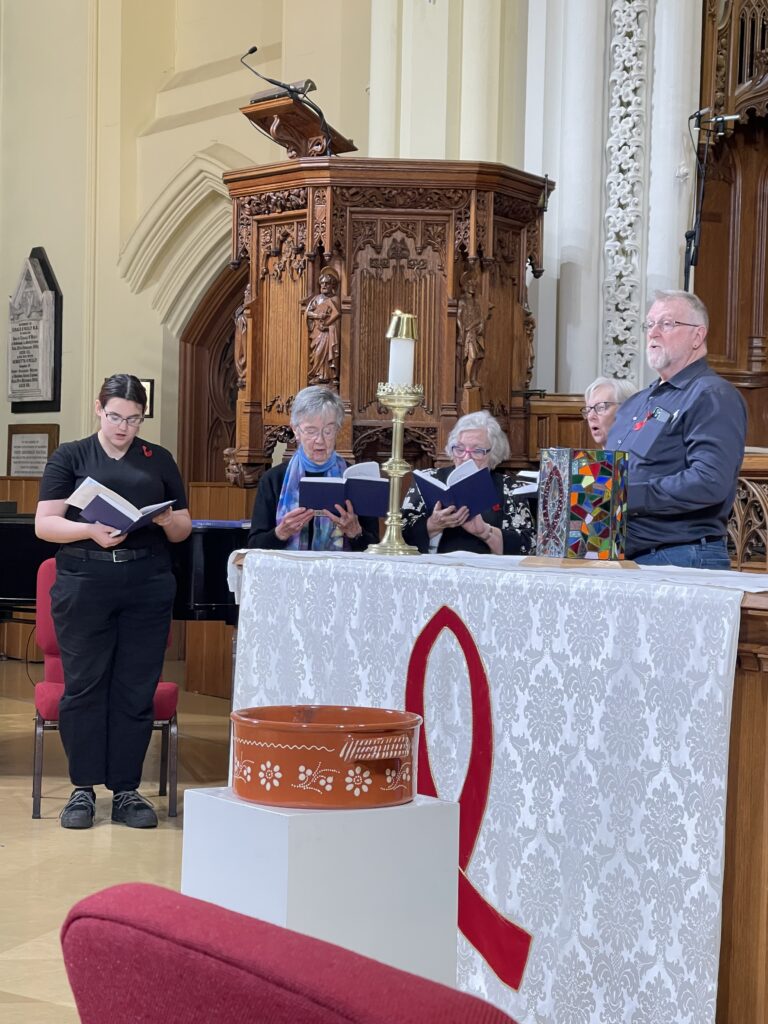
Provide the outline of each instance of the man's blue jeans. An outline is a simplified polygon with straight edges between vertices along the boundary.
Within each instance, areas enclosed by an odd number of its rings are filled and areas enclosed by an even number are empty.
[[[730,561],[724,539],[712,540],[703,539],[693,543],[666,546],[649,550],[632,558],[640,565],[673,565],[690,568],[711,569],[730,569]]]

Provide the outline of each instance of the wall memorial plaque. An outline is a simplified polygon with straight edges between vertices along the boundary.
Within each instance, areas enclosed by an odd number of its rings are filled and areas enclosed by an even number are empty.
[[[48,457],[58,445],[59,437],[59,424],[25,424],[23,425],[9,425],[8,430],[8,442],[7,475],[13,477],[41,477]]]
[[[9,304],[8,347],[8,398],[12,405],[12,412],[58,411],[60,407],[60,372],[62,296],[43,248],[34,248],[24,263],[18,282]]]

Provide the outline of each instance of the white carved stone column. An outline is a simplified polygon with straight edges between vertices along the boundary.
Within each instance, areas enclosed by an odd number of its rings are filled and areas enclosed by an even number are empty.
[[[395,0],[372,0],[371,7],[370,75],[369,90],[369,140],[368,155],[374,157],[393,157],[398,155],[399,104],[400,98],[400,4]]]
[[[649,35],[651,31],[651,0],[612,0],[610,12],[610,38],[608,72],[608,135],[606,140],[602,288],[603,314],[600,336],[602,340],[601,373],[639,383],[642,372],[641,337],[640,324],[644,309],[648,198],[649,138],[648,94],[650,73],[649,54]]]

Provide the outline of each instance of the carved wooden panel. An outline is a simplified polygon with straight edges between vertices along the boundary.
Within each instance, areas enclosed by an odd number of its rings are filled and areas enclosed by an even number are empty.
[[[384,332],[394,309],[399,308],[417,314],[419,327],[419,338],[415,355],[414,378],[424,386],[424,406],[414,414],[416,419],[432,416],[439,403],[438,353],[442,348],[447,329],[446,322],[447,295],[446,250],[451,219],[446,215],[415,217],[360,213],[350,218],[353,246],[350,255],[350,288],[356,299],[352,321],[352,329],[358,351],[367,353],[368,359],[356,363],[354,385],[356,414],[367,419],[389,419],[389,415],[376,404],[376,386],[387,379],[389,348]]]
[[[702,218],[700,253],[693,286],[710,310],[709,348],[713,365],[740,389],[749,410],[747,442],[751,445],[768,445],[768,262],[765,255],[768,236],[768,8],[768,0],[707,0],[705,9],[700,107],[708,110],[703,127],[712,116],[741,115],[741,122],[725,121],[711,151],[707,169]]]
[[[179,427],[179,443],[178,462],[184,479],[225,480],[224,450],[234,444],[238,386],[234,355],[236,331],[235,312],[242,303],[247,276],[244,268],[234,271],[228,268],[222,272],[203,297],[182,335],[180,346]]]
[[[388,417],[375,401],[376,385],[387,377],[389,347],[384,335],[395,307],[417,314],[420,336],[416,351],[415,380],[425,388],[425,403],[406,422],[406,449],[421,461],[425,452],[438,457],[456,417],[471,408],[488,408],[498,416],[510,437],[515,465],[527,461],[526,392],[531,380],[534,324],[526,305],[525,260],[540,274],[541,238],[539,224],[552,182],[500,166],[474,163],[318,158],[229,173],[224,177],[233,198],[233,251],[236,260],[249,259],[252,300],[244,308],[246,370],[238,398],[235,459],[241,468],[230,475],[258,478],[277,439],[287,439],[291,399],[308,381],[310,330],[312,334],[313,375],[318,374],[317,352],[338,351],[338,391],[351,413],[337,444],[342,455],[359,458],[360,452],[387,451]],[[333,291],[334,335],[318,339],[316,308],[322,308],[322,271],[333,274]],[[322,370],[324,377],[336,377],[336,355]]]

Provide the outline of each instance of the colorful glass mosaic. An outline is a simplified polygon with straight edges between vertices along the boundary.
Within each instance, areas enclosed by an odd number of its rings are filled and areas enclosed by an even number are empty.
[[[537,532],[537,554],[555,558],[624,559],[627,507],[627,454],[621,451],[550,448],[541,451]]]

